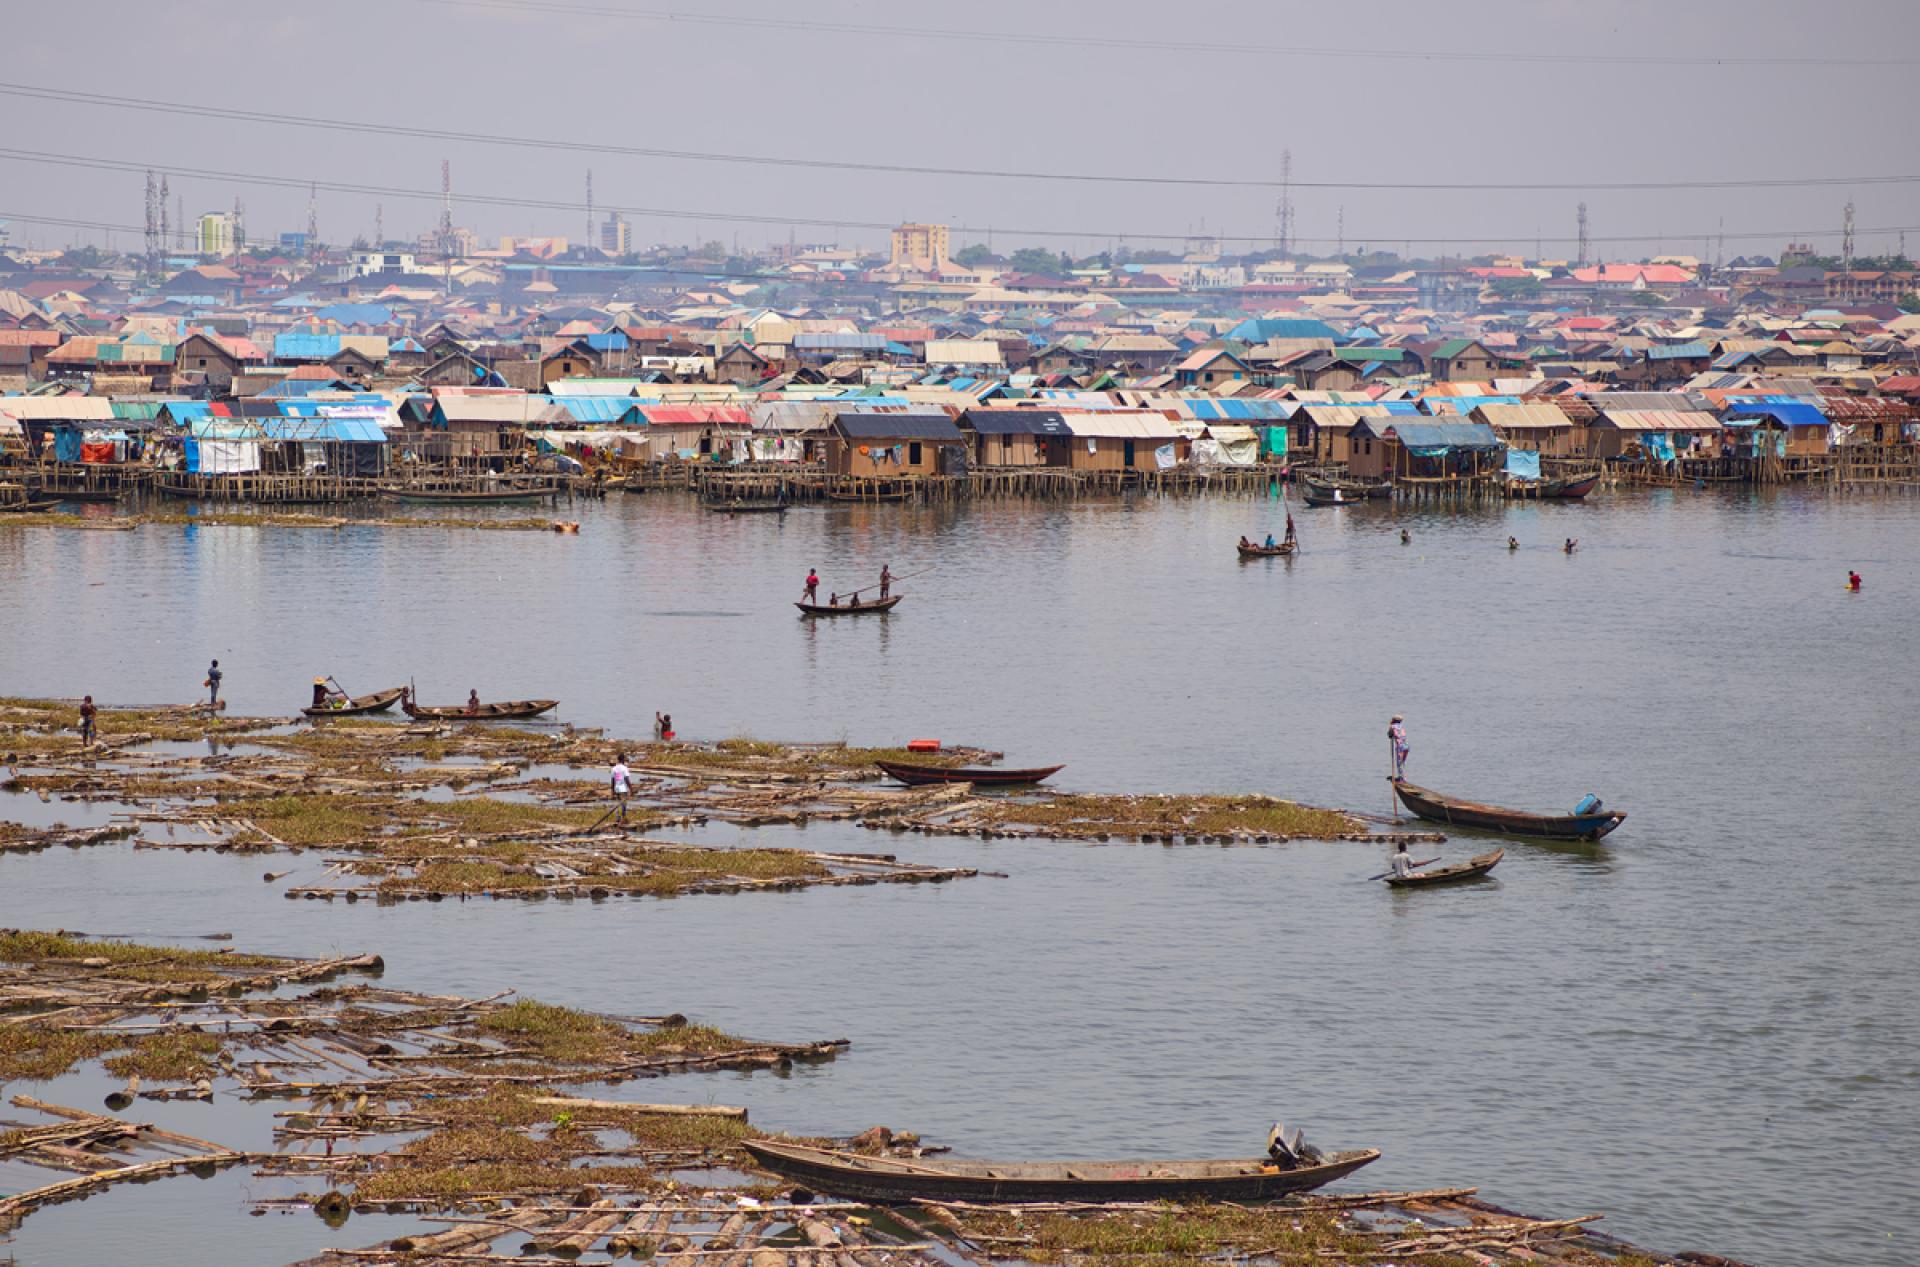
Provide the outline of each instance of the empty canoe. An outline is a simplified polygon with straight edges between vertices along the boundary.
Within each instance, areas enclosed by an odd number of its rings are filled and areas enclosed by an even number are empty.
[[[875,764],[892,779],[913,786],[958,783],[970,783],[980,786],[1038,784],[1059,771],[1063,766],[1017,769],[946,767],[883,761]]]
[[[1564,840],[1595,841],[1617,828],[1626,816],[1623,812],[1606,811],[1586,814],[1544,815],[1457,799],[1412,784],[1402,779],[1390,779],[1397,796],[1410,812],[1428,821],[1511,836]]]
[[[1380,1157],[1377,1149],[1330,1153],[1317,1162],[1290,1170],[1277,1169],[1268,1159],[1176,1161],[1002,1162],[875,1157],[770,1140],[743,1140],[743,1146],[769,1171],[819,1192],[878,1202],[942,1201],[1011,1202],[1058,1201],[1096,1202],[1204,1199],[1253,1202],[1314,1189],[1345,1176]]]

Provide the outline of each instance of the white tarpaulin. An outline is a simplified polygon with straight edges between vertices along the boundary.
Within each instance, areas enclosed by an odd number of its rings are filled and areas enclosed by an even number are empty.
[[[248,440],[199,439],[197,472],[204,474],[246,473],[260,470],[260,456],[258,443]]]
[[[1176,465],[1176,453],[1174,444],[1166,444],[1157,448],[1154,452],[1157,468],[1162,469],[1167,469]]]

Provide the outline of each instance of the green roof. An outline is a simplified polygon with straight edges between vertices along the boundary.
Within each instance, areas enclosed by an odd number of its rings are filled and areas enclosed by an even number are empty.
[[[1462,338],[1454,338],[1444,342],[1436,349],[1434,356],[1441,358],[1452,358],[1458,356],[1469,347],[1476,345],[1474,340]]]
[[[1406,349],[1395,347],[1337,347],[1332,350],[1332,356],[1344,361],[1367,363],[1377,362],[1390,363],[1405,360],[1407,355]]]

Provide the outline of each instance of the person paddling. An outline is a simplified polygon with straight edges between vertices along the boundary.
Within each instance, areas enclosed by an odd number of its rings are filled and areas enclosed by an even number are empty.
[[[1399,781],[1404,780],[1404,767],[1410,751],[1407,739],[1403,716],[1396,714],[1390,719],[1389,736],[1394,766],[1394,780]]]
[[[1412,874],[1418,864],[1413,861],[1408,853],[1406,841],[1403,839],[1397,843],[1395,851],[1390,858],[1390,865],[1393,875],[1397,878],[1403,878]]]
[[[879,582],[879,601],[885,601],[888,597],[893,577],[887,564],[883,564]]]

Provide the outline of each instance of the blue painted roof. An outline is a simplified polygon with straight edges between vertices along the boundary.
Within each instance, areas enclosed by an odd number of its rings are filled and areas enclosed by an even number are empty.
[[[1488,395],[1484,396],[1435,396],[1425,397],[1419,402],[1424,412],[1432,416],[1442,416],[1442,406],[1448,414],[1456,412],[1462,416],[1483,405],[1513,405],[1521,403],[1520,397],[1508,395]]]
[[[1711,350],[1705,342],[1696,341],[1677,345],[1651,347],[1646,354],[1649,360],[1683,359],[1702,358],[1711,356]]]
[[[261,419],[264,434],[270,439],[322,442],[371,443],[387,443],[387,437],[377,421],[369,417],[297,417]]]
[[[1723,417],[1727,419],[1770,417],[1788,426],[1827,426],[1829,420],[1815,405],[1801,401],[1762,400],[1758,401],[1730,401]]]
[[[288,332],[275,335],[273,353],[276,360],[327,360],[338,354],[342,348],[339,334],[320,334],[300,332]]]
[[[392,310],[382,305],[367,303],[336,303],[321,309],[314,315],[323,320],[335,321],[345,325],[385,325],[393,320]]]
[[[325,410],[343,407],[368,406],[385,409],[390,403],[385,397],[375,393],[358,393],[344,399],[338,396],[325,401],[306,399],[289,399],[278,402],[278,408],[284,417],[318,417]]]
[[[613,331],[585,335],[583,340],[588,347],[596,351],[615,351],[624,350],[629,347],[629,340],[623,331]]]
[[[1249,421],[1282,420],[1289,418],[1299,407],[1297,402],[1208,398],[1194,398],[1185,403],[1193,418],[1204,421]]]
[[[1254,318],[1242,322],[1229,333],[1229,338],[1252,343],[1262,343],[1275,338],[1337,338],[1337,332],[1330,326],[1320,320],[1295,318]]]
[[[1505,447],[1488,425],[1479,423],[1411,421],[1397,416],[1383,418],[1375,416],[1361,419],[1355,426],[1355,432],[1363,428],[1377,437],[1390,429],[1401,444],[1413,448],[1497,449]]]
[[[603,396],[571,395],[555,399],[577,422],[584,424],[614,423],[621,420],[637,404],[632,396]]]

